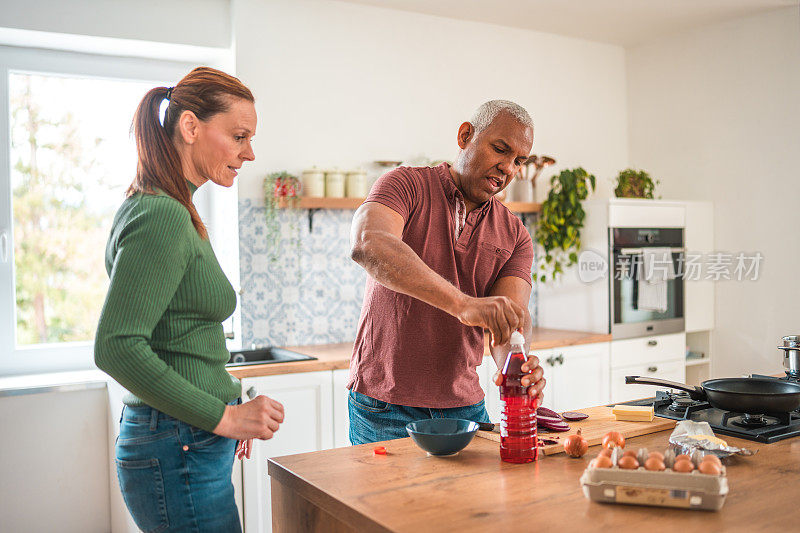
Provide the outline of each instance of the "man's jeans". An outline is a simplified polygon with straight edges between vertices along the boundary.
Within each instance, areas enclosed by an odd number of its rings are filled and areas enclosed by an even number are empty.
[[[348,402],[350,423],[349,435],[351,443],[354,445],[408,437],[405,427],[407,423],[423,419],[444,418],[454,418],[470,420],[477,422],[490,422],[483,400],[473,405],[463,407],[439,409],[435,408],[422,408],[405,406],[387,403],[354,391],[350,389]]]

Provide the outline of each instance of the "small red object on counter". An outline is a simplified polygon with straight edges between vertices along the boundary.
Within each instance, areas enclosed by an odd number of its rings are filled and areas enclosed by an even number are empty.
[[[386,455],[387,453],[386,448],[382,446],[381,446],[374,448],[373,452],[377,455]]]

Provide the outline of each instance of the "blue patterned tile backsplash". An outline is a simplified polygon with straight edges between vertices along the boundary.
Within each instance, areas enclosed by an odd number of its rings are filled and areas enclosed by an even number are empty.
[[[239,202],[242,346],[261,345],[312,345],[353,341],[356,334],[367,274],[349,256],[349,233],[354,210],[319,210],[314,215],[313,232],[309,232],[308,211],[303,209],[281,209],[277,216],[282,238],[278,253],[268,246],[264,206],[262,200],[244,199]],[[534,323],[536,323],[536,292],[534,288],[529,307]]]

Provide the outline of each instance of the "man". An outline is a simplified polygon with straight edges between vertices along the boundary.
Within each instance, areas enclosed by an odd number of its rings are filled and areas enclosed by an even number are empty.
[[[457,137],[459,152],[452,167],[445,163],[437,167],[401,167],[382,176],[373,187],[365,203],[355,213],[351,231],[351,257],[369,273],[350,371],[350,440],[356,444],[406,437],[405,424],[416,419],[447,417],[489,422],[475,368],[482,362],[484,346],[483,328],[490,330],[492,355],[500,369],[508,352],[511,332],[520,329],[529,343],[533,325],[527,307],[531,291],[532,241],[522,222],[495,198],[520,170],[533,145],[533,124],[526,110],[512,102],[497,100],[482,104],[471,120],[460,125]],[[532,396],[540,396],[545,383],[537,357],[529,357],[522,370],[532,372],[522,380]],[[498,371],[494,383],[501,383]]]

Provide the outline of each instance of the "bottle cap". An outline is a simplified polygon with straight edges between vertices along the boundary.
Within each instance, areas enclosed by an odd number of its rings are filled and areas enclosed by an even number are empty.
[[[524,345],[525,340],[523,335],[519,332],[518,331],[514,331],[511,335],[510,342],[511,345]]]

